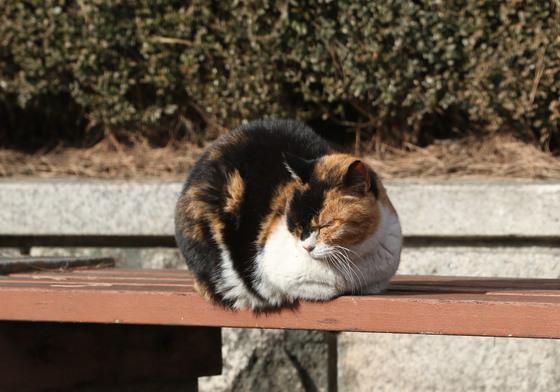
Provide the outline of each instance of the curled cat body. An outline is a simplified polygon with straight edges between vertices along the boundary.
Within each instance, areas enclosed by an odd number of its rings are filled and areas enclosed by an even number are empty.
[[[178,200],[175,213],[176,241],[195,277],[195,288],[208,299],[233,309],[249,308],[255,311],[291,306],[299,300],[325,301],[346,293],[374,294],[383,291],[399,266],[402,241],[401,229],[398,217],[379,178],[373,170],[357,157],[333,151],[325,140],[304,124],[291,120],[264,120],[248,123],[219,138],[202,155],[189,175]]]

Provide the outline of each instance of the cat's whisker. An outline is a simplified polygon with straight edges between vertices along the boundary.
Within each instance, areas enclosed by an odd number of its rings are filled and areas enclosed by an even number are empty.
[[[346,283],[348,280],[346,276],[337,263],[332,259],[332,255],[328,254],[326,256],[327,260],[337,272],[339,272],[342,278]]]
[[[338,272],[339,272],[342,278],[345,283],[351,282],[352,280],[348,278],[347,274],[342,267],[338,261],[338,260],[333,257],[333,255],[329,255],[328,258],[331,262],[334,269]]]
[[[337,256],[341,263],[354,279],[352,279],[352,292],[358,291],[356,289],[362,290],[362,286],[363,286],[361,278],[352,266],[356,266],[352,262],[348,257],[348,256],[343,253],[338,249],[335,249],[335,253],[334,251],[333,254],[337,255]]]
[[[347,253],[351,252],[361,258],[356,252],[354,252],[347,248],[336,245],[335,248],[343,258],[347,264],[349,268],[354,274],[359,282],[359,288],[361,293],[366,284],[366,280],[362,270],[353,262]]]
[[[348,248],[339,245],[335,246],[339,249],[341,249],[346,252],[351,253],[358,257],[362,262],[363,258],[363,257],[356,252]],[[364,280],[364,285],[365,283],[365,278],[363,274],[363,272],[347,254],[347,261],[351,264],[359,271],[362,276],[362,277]]]
[[[356,256],[361,260],[363,260],[363,257],[361,255],[354,251],[348,248],[344,247],[340,245],[335,245],[335,247],[349,253],[351,253]]]
[[[346,282],[352,284],[352,289],[351,287],[352,293],[354,290],[354,280],[350,270],[348,268],[344,263],[342,259],[335,253],[332,253],[331,255],[335,261],[341,271],[343,272],[345,279]]]
[[[339,253],[344,259],[347,263],[357,267],[348,254],[350,252],[351,252],[357,255],[357,253],[352,251],[349,249],[339,245],[336,245],[336,248]]]
[[[354,292],[354,280],[350,270],[348,268],[343,261],[337,251],[331,253],[331,258],[332,256],[334,260],[336,260],[337,265],[339,265],[341,270],[345,271],[344,272],[346,282],[351,284],[351,291]]]
[[[348,283],[352,284],[351,290],[354,291],[353,283],[354,283],[349,271],[345,266],[342,261],[335,252],[329,254],[329,257],[331,257],[334,265],[338,266],[337,270],[340,271],[341,275],[342,275],[345,282]]]

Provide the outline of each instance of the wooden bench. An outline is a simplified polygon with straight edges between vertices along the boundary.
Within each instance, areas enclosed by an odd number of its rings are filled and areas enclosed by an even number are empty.
[[[0,363],[6,372],[0,379],[0,390],[36,390],[37,386],[53,388],[92,386],[122,390],[123,386],[180,385],[196,390],[196,377],[219,374],[221,368],[220,327],[307,329],[321,330],[518,337],[560,338],[560,279],[499,279],[429,276],[397,276],[386,294],[374,296],[344,296],[326,303],[302,303],[294,308],[272,313],[256,315],[246,311],[229,311],[207,303],[193,289],[192,276],[186,271],[168,270],[114,269],[101,262],[96,268],[67,271],[32,271],[23,269],[0,277]]]

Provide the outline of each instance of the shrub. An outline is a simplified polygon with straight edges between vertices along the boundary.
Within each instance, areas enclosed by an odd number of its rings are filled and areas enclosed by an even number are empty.
[[[510,131],[540,143],[544,148],[560,140],[560,12],[554,0],[535,3],[516,1],[502,3],[485,0],[437,2],[342,0],[256,0],[240,2],[157,0],[50,0],[18,2],[0,0],[4,11],[0,18],[0,120],[5,142],[16,136],[30,138],[40,135],[81,140],[90,133],[134,134],[139,132],[155,140],[186,135],[196,138],[210,138],[243,120],[265,116],[292,116],[341,130],[360,129],[380,141],[428,143],[433,139],[474,132]]]

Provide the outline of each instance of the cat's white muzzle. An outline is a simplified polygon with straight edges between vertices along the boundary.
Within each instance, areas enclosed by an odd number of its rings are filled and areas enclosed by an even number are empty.
[[[309,250],[308,252],[309,256],[314,259],[317,260],[327,260],[331,257],[333,257],[333,248],[330,246],[323,243],[317,243],[310,252]]]

